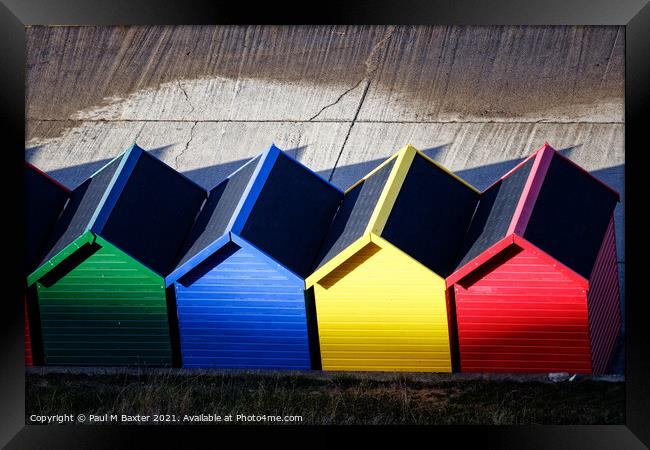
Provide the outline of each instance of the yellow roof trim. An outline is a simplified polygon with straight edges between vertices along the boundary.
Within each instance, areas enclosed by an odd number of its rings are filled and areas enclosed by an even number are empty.
[[[482,192],[476,188],[447,168],[427,155],[420,151],[416,149],[414,149],[417,153],[428,161],[447,173],[448,174],[475,192],[479,194]],[[411,147],[410,144],[407,146]]]
[[[372,232],[380,235],[383,230],[408,171],[417,151],[414,147],[407,145],[396,154],[397,159],[380,196],[366,228],[366,232]]]
[[[385,166],[391,161],[399,157],[399,152],[392,155],[368,173],[363,177],[350,186],[345,192],[346,193],[350,192],[352,189],[371,176]]]
[[[371,242],[370,234],[365,233],[362,236],[347,247],[322,266],[315,271],[305,279],[305,288],[308,289],[310,288],[346,261]]]
[[[428,271],[444,283],[445,282],[445,278],[441,276],[426,266],[416,259],[409,255],[398,247],[386,240],[380,236],[370,232],[370,240],[375,244],[383,248],[390,247],[396,250],[403,255],[408,259],[414,263],[419,265]]]
[[[382,232],[411,165],[416,155],[420,155],[428,161],[438,167],[463,184],[477,193],[480,191],[428,156],[409,144],[388,158],[345,191],[347,193],[362,182],[392,161],[396,160],[380,196],[363,235],[358,239],[305,279],[306,290],[310,288],[372,241],[381,247],[390,246],[400,252],[406,257],[423,267],[444,282],[445,279],[397,247],[381,237]]]

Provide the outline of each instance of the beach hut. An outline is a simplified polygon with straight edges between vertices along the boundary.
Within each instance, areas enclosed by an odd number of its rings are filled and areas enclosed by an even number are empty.
[[[252,159],[211,190],[183,249],[175,270],[165,279],[169,287],[173,284],[177,303],[181,353],[184,367],[204,367],[270,369],[310,369],[313,361],[310,354],[310,339],[314,334],[309,307],[304,296],[304,279],[309,272],[342,196],[342,192],[308,168],[272,145],[268,150]]]
[[[452,368],[450,341],[450,321],[444,278],[450,274],[463,237],[479,198],[477,190],[410,145],[391,157],[347,190],[315,263],[315,269],[305,282],[314,297],[323,370],[412,371],[450,372]]]
[[[42,258],[28,278],[28,285],[36,287],[40,318],[45,363],[56,365],[170,365],[172,361],[172,344],[164,279],[173,266],[177,254],[207,194],[205,190],[134,144],[130,149],[111,161],[71,192],[69,200],[54,227]]]
[[[23,261],[25,275],[30,273],[38,262],[54,225],[64,207],[70,193],[69,189],[33,165],[25,162],[25,228]],[[41,362],[41,355],[38,320],[38,310],[35,306],[33,293],[25,287],[24,311],[25,365],[30,366]]]
[[[606,368],[616,343],[620,325],[619,294],[613,213],[619,197],[617,193],[545,143],[540,149],[509,172],[483,193],[465,240],[453,274],[447,278],[447,285],[453,289],[459,337],[460,369],[466,372],[543,372],[602,373]]]

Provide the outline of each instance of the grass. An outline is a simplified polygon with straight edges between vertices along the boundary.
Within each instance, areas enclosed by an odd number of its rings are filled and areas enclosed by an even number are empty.
[[[134,415],[173,414],[177,416],[203,414],[235,415],[239,414],[300,415],[304,424],[620,424],[624,422],[624,383],[583,379],[579,381],[551,383],[541,378],[505,377],[493,379],[411,374],[320,373],[220,371],[208,372],[144,370],[136,371],[99,371],[90,369],[85,371],[66,372],[29,371],[26,376],[26,419],[32,414],[121,414]]]

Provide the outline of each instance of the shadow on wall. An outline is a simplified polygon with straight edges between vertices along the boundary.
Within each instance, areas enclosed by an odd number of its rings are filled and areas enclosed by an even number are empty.
[[[485,189],[502,175],[514,167],[526,158],[518,158],[468,169],[456,170],[456,174],[480,190]],[[615,216],[619,246],[619,263],[624,260],[623,238],[624,182],[624,165],[618,165],[607,168],[591,171],[593,175],[616,190],[621,194],[621,201],[615,210]],[[182,172],[189,178],[206,189],[211,189],[250,159],[243,159]],[[334,182],[340,189],[345,189],[379,165],[385,158],[372,160],[320,171],[318,173],[325,178],[332,177]],[[49,174],[68,187],[74,188],[111,160],[106,159],[93,162],[50,171]],[[424,149],[423,153],[436,160],[449,144]],[[148,152],[161,159],[173,145],[169,145],[148,150]],[[285,150],[292,157],[300,159],[308,145]],[[34,154],[39,152],[42,148],[37,146],[26,149],[26,159],[30,159]],[[581,144],[558,150],[565,156],[570,157],[571,152]]]
[[[195,182],[206,189],[211,189],[246,162],[250,159],[243,159],[230,162],[181,172]],[[79,185],[87,178],[107,164],[112,159],[105,159],[92,162],[50,171],[47,173],[56,179],[60,182],[72,189]],[[146,151],[160,159],[164,159],[165,154],[174,145],[168,145],[151,149]],[[300,158],[307,146],[302,146],[284,151],[296,159]],[[42,146],[36,146],[26,149],[26,160],[29,160],[36,154],[42,150]]]
[[[485,189],[502,175],[514,167],[526,158],[518,158],[468,169],[456,170],[456,174],[480,190]],[[624,165],[618,165],[590,172],[595,176],[621,193],[621,201],[615,211],[616,228],[619,246],[618,251],[620,263],[624,260],[623,236],[624,184]],[[182,172],[189,178],[206,189],[211,189],[250,159],[243,159]],[[345,189],[379,165],[385,158],[372,160],[320,171],[318,173],[325,178],[332,177],[334,183],[340,188]],[[110,159],[93,162],[51,171],[49,174],[68,187],[74,188],[88,177],[105,165]],[[433,159],[439,159],[440,154],[451,144],[443,145],[424,149],[423,152]],[[297,159],[301,158],[308,145],[285,150],[290,156]],[[148,150],[148,152],[161,159],[173,145],[169,145]],[[26,159],[30,159],[34,154],[39,152],[42,147],[37,146],[26,149]],[[570,157],[572,151],[580,144],[558,150],[565,156]]]
[[[473,168],[454,171],[456,174],[479,189],[483,190],[526,158],[518,158]],[[182,172],[189,178],[209,190],[250,159],[243,159],[230,162]],[[320,171],[320,175],[326,178],[332,175],[337,186],[343,190],[372,170],[386,158],[382,158],[364,162],[337,167],[333,174],[331,169]],[[51,176],[71,188],[75,187],[111,160],[109,159],[73,166],[48,172]],[[605,183],[621,193],[621,202],[617,207],[615,213],[617,235],[622,233],[622,215],[624,199],[624,165],[618,165],[590,172]],[[621,338],[612,362],[612,373],[623,374],[625,357],[623,341]],[[621,316],[625,318],[624,263],[619,262],[619,278],[621,290]],[[436,160],[449,144],[428,148],[421,151]],[[290,156],[300,159],[307,145],[285,150]],[[168,145],[147,151],[160,159],[172,146]],[[40,145],[26,149],[26,160],[41,149]],[[562,154],[567,157],[581,144],[558,150]],[[620,239],[618,245],[619,258],[624,254]],[[624,337],[625,325],[622,321],[622,332]]]
[[[478,189],[483,190],[508,171],[526,158],[518,158],[510,160],[503,161],[474,168],[458,170],[455,173]],[[334,180],[335,184],[342,188],[346,188],[351,185],[385,160],[383,158],[336,168]],[[437,161],[440,154],[451,144],[445,144],[440,146],[425,149],[421,151],[433,159]],[[617,183],[614,174],[618,174],[617,166],[610,169],[614,169],[609,176],[609,180],[600,176],[601,170],[591,172],[606,183],[611,185],[616,189]],[[559,150],[560,153],[568,157],[574,149],[581,145],[576,145]],[[323,172],[328,174],[329,170]]]
[[[72,189],[76,187],[113,159],[104,159],[83,164],[67,167],[67,168],[50,171],[47,173],[66,186]],[[146,151],[161,160],[165,155],[174,145],[171,144]],[[25,157],[27,161],[31,160],[33,156],[39,153],[43,150],[43,146],[28,147],[25,151]]]
[[[505,173],[514,167],[526,158],[519,158],[468,169],[458,170],[454,172],[480,190],[484,189]],[[243,159],[182,172],[189,178],[209,190],[250,159]],[[341,189],[345,189],[379,165],[385,158],[337,167],[332,174],[332,168],[317,172],[326,178],[333,175],[333,182]],[[68,187],[74,188],[83,181],[110,161],[110,158],[97,161],[50,171],[49,174]],[[623,194],[622,189],[624,165],[619,165],[590,172],[595,176]],[[421,150],[433,159],[437,159],[450,143]],[[167,145],[146,151],[161,159],[173,145]],[[285,150],[292,157],[300,159],[307,145]],[[26,149],[26,159],[28,160],[42,149],[42,145]],[[565,156],[570,156],[571,152],[580,145],[575,145],[558,151]]]

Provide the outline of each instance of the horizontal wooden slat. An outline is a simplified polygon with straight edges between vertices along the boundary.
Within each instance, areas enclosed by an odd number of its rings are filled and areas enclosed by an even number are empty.
[[[136,364],[167,365],[171,364],[171,348],[168,313],[162,277],[156,278],[146,269],[126,255],[107,248],[102,248],[49,288],[38,283],[38,294],[45,360],[47,364],[76,365],[109,365]]]
[[[553,371],[586,372],[591,371],[591,358],[587,312],[586,293],[564,274],[531,252],[526,250],[506,261],[497,263],[488,261],[485,271],[487,275],[478,279],[469,286],[454,285],[461,371],[488,372],[549,372]]]

